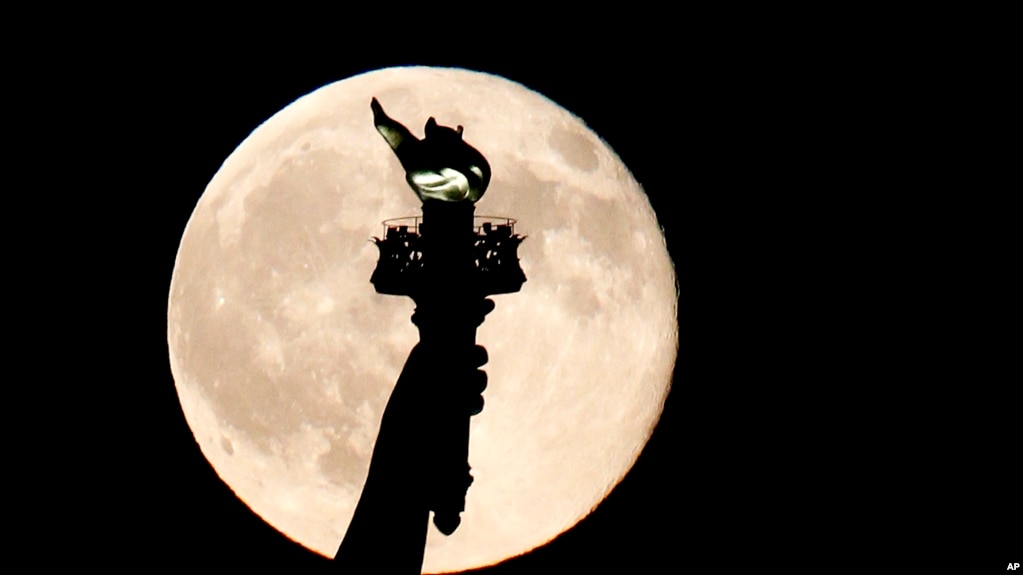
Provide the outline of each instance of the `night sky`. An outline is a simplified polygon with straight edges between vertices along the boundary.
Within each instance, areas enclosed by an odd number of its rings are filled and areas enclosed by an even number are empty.
[[[848,130],[859,121],[835,110],[847,102],[833,96],[834,85],[807,81],[817,62],[794,63],[789,55],[708,42],[686,43],[663,30],[648,34],[631,28],[625,36],[596,31],[584,41],[544,46],[544,33],[528,36],[542,57],[498,57],[484,49],[436,55],[413,49],[372,56],[373,47],[340,48],[330,55],[282,48],[264,39],[254,51],[243,44],[152,50],[132,61],[130,41],[72,57],[76,68],[98,70],[62,99],[79,112],[66,132],[90,157],[87,188],[98,190],[88,208],[99,213],[83,247],[105,254],[102,267],[87,266],[75,256],[66,274],[83,285],[84,318],[69,323],[68,334],[90,343],[80,372],[111,374],[83,395],[98,406],[87,415],[89,463],[72,471],[89,477],[90,492],[58,507],[82,520],[65,552],[94,562],[141,567],[211,563],[229,567],[278,567],[295,573],[330,566],[272,529],[235,498],[204,459],[180,411],[167,357],[166,326],[167,297],[176,249],[192,208],[220,164],[255,127],[291,101],[330,82],[377,67],[407,64],[457,66],[498,74],[538,91],[580,117],[617,152],[650,197],[667,240],[679,280],[680,350],[672,389],[661,421],[633,470],[596,511],[556,541],[532,553],[480,573],[604,572],[633,573],[751,570],[772,567],[817,571],[828,563],[877,567],[879,558],[893,552],[901,564],[936,565],[951,554],[993,565],[1001,561],[1019,529],[1018,480],[1018,433],[990,420],[986,429],[948,424],[954,413],[928,411],[912,372],[887,370],[876,358],[894,344],[879,326],[853,326],[873,283],[832,263],[850,254],[824,246],[828,226],[842,218],[847,188],[860,180],[834,158],[842,150],[828,132]],[[932,551],[906,543],[909,536],[962,545]],[[968,469],[965,485],[947,478]],[[997,462],[1014,461],[1007,472]]]
[[[678,160],[681,149],[658,150],[653,141],[682,128],[684,118],[672,112],[659,119],[635,85],[646,82],[657,92],[664,84],[643,78],[639,70],[610,82],[593,63],[579,65],[571,58],[537,65],[484,66],[483,62],[396,60],[356,66],[274,67],[265,70],[250,63],[237,69],[202,66],[200,78],[183,68],[166,81],[178,109],[160,110],[161,126],[145,138],[154,187],[149,192],[158,204],[152,210],[160,230],[145,230],[158,244],[156,263],[147,261],[152,299],[146,302],[149,314],[165,319],[166,296],[178,242],[192,208],[219,165],[256,126],[288,103],[324,84],[378,66],[404,64],[456,65],[503,75],[548,96],[580,117],[614,148],[649,192],[657,212],[686,205],[676,194],[682,184],[678,174],[657,161]],[[235,498],[207,463],[192,438],[177,401],[166,355],[165,323],[154,321],[148,326],[146,352],[152,365],[146,381],[136,384],[147,408],[139,423],[156,445],[141,456],[151,468],[150,480],[131,485],[150,501],[128,512],[135,521],[158,534],[160,553],[187,562],[199,556],[223,564],[318,566],[318,556],[287,540]],[[700,445],[684,446],[683,413],[680,388],[671,394],[662,422],[633,471],[595,513],[557,541],[531,554],[483,573],[522,573],[550,569],[592,569],[618,563],[641,571],[652,570],[678,552],[680,544],[705,537],[685,527],[695,508],[718,508],[702,494],[689,499],[686,491],[694,488],[694,475],[707,473],[693,468],[694,454],[707,449]],[[661,219],[674,258],[683,258],[683,218]],[[134,545],[144,545],[148,537],[130,529],[124,536]],[[164,105],[168,99],[155,84],[146,90]],[[682,357],[691,352],[684,328],[681,333]],[[662,104],[675,101],[667,94],[655,97]],[[684,282],[685,265],[677,262],[680,282]],[[687,370],[681,360],[676,371],[682,378]],[[684,321],[687,306],[680,304],[680,321]],[[680,139],[665,144],[678,147]]]

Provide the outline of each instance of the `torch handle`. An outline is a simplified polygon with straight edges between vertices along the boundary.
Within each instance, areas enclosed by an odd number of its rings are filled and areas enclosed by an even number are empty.
[[[462,381],[451,381],[451,387],[457,390],[440,415],[436,424],[438,435],[437,471],[431,507],[434,512],[433,523],[443,533],[448,536],[457,529],[461,521],[460,514],[464,511],[467,491],[473,480],[468,461],[470,418],[464,392],[469,384],[469,378],[465,377]]]
[[[434,511],[433,523],[443,533],[450,535],[460,525],[460,513],[464,511],[466,493],[473,480],[468,462],[470,420],[473,406],[479,393],[477,369],[482,362],[476,361],[476,328],[483,320],[483,316],[493,308],[493,303],[482,298],[473,302],[460,301],[455,308],[438,301],[419,305],[413,319],[420,329],[420,344],[431,359],[429,371],[425,376],[431,379],[431,387],[438,392],[434,402],[430,431],[433,436],[430,475],[430,509]]]

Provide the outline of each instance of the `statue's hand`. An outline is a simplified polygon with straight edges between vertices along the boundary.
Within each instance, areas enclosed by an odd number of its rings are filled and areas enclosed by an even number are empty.
[[[451,379],[437,377],[439,358],[429,357],[427,351],[417,344],[411,352],[389,400],[382,425],[407,431],[413,436],[418,435],[416,429],[429,424],[429,417],[438,411],[447,412],[437,402],[454,401],[463,406],[469,416],[480,414],[484,405],[483,393],[489,381],[486,372],[480,369],[489,360],[485,347],[477,345],[456,360],[472,372],[468,377]],[[450,370],[451,365],[443,365],[444,371]],[[449,389],[453,384],[457,389]]]

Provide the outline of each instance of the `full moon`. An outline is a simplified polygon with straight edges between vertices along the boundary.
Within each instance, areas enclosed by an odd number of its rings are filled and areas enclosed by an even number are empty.
[[[298,99],[262,124],[225,160],[196,205],[181,240],[169,291],[168,332],[170,363],[183,412],[206,459],[240,499],[275,528],[310,549],[332,558],[346,531],[363,486],[384,406],[418,333],[410,318],[415,304],[408,298],[377,294],[369,281],[379,254],[371,239],[382,234],[382,219],[419,215],[421,205],[394,154],[374,128],[369,102],[376,96],[388,113],[420,137],[430,115],[442,126],[464,126],[463,139],[484,154],[493,171],[490,185],[475,214],[515,218],[515,232],[527,236],[518,251],[527,280],[519,293],[493,296],[496,307],[478,330],[477,342],[489,351],[484,410],[472,419],[469,460],[475,480],[468,491],[460,528],[450,537],[429,526],[423,572],[449,572],[490,565],[545,544],[588,515],[627,473],[653,431],[670,387],[677,346],[675,274],[660,227],[645,193],[613,151],[578,118],[541,95],[501,77],[457,69],[391,67],[335,82]]]

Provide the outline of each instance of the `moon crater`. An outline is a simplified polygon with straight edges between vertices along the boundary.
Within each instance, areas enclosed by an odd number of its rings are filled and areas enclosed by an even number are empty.
[[[599,166],[599,161],[594,143],[584,134],[579,132],[577,127],[570,128],[563,126],[559,126],[552,131],[550,138],[550,143],[552,147],[568,164],[576,169],[589,172],[596,170]]]

